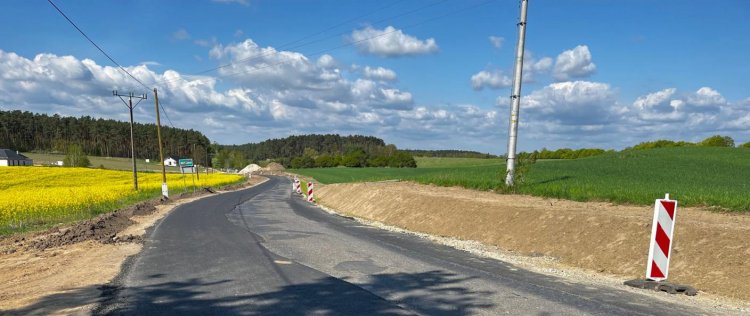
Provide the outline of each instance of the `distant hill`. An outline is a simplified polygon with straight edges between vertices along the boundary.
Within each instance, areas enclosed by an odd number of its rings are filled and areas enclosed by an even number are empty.
[[[440,157],[463,158],[481,158],[485,159],[494,158],[498,158],[498,156],[487,153],[482,153],[474,151],[456,150],[429,150],[407,149],[403,150],[403,151],[419,157]]]
[[[310,135],[296,135],[278,139],[272,139],[256,143],[251,143],[240,145],[219,145],[220,150],[217,156],[219,166],[224,162],[224,156],[229,157],[230,152],[239,152],[251,161],[274,160],[281,163],[286,167],[297,168],[328,167],[342,166],[355,167],[416,167],[416,163],[411,155],[403,151],[398,150],[395,145],[387,144],[380,138],[360,135],[342,136],[335,134],[328,134],[322,135],[312,134]]]
[[[130,123],[106,119],[97,119],[87,116],[79,117],[66,117],[58,115],[37,114],[31,112],[15,110],[16,111],[0,111],[0,148],[7,148],[24,152],[63,152],[68,144],[80,144],[87,155],[110,157],[130,157]],[[196,159],[196,163],[203,165],[210,142],[208,138],[198,131],[181,129],[162,126],[162,135],[165,155],[192,157]],[[159,153],[156,124],[134,123],[134,134],[136,153],[136,158],[147,158],[158,160]],[[193,156],[193,144],[197,152]]]

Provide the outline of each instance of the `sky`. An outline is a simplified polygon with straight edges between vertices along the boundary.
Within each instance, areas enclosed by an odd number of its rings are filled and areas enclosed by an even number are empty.
[[[96,1],[92,0],[52,0],[56,5],[100,47],[144,85],[129,77],[85,38],[45,0],[0,1],[0,110],[21,110],[42,113],[128,120],[128,110],[112,91],[149,95],[135,110],[135,120],[142,123],[156,122],[152,89],[158,88],[163,125],[198,130],[219,144],[240,144],[301,134],[326,133],[373,135],[401,148],[471,150],[495,154],[506,154],[511,94],[520,9],[518,0],[295,0]],[[738,144],[750,141],[750,2],[742,0],[704,1],[529,0],[518,145],[519,150],[596,147],[617,150],[640,142],[661,139],[696,141],[717,134],[732,136]]]

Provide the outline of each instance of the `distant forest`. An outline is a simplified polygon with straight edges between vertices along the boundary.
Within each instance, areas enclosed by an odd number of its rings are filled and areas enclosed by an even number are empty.
[[[0,111],[0,148],[7,148],[24,152],[32,151],[41,152],[62,152],[71,144],[81,145],[86,155],[112,157],[130,157],[130,122],[122,122],[109,119],[97,119],[87,116],[78,118],[55,115],[37,114],[31,112],[15,110],[16,111]],[[210,140],[198,131],[180,129],[162,126],[161,130],[165,156],[193,157],[200,164],[205,164],[206,150],[210,150]],[[134,138],[137,158],[159,159],[156,124],[134,123]]]
[[[480,158],[484,159],[493,158],[498,158],[498,156],[487,153],[482,153],[474,151],[454,150],[427,150],[405,149],[403,151],[418,157],[423,157],[462,158]]]
[[[411,154],[397,149],[395,145],[387,144],[381,139],[376,137],[356,135],[350,136],[342,136],[335,134],[327,134],[325,135],[296,135],[281,139],[272,139],[257,143],[238,145],[221,146],[216,161],[217,166],[224,165],[236,165],[231,158],[233,152],[239,152],[251,161],[258,162],[265,160],[274,160],[287,167],[296,168],[331,167],[339,166],[356,167],[416,167],[416,163]]]

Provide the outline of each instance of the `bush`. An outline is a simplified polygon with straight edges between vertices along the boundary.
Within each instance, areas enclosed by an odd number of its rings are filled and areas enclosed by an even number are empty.
[[[697,145],[691,142],[679,141],[677,142],[669,140],[657,140],[650,142],[643,142],[636,145],[629,149],[637,150],[646,149],[660,148],[683,147],[688,147]]]
[[[367,154],[362,150],[356,150],[349,153],[342,158],[341,164],[347,167],[365,167],[367,164]]]
[[[316,166],[316,162],[315,161],[312,157],[308,156],[303,156],[301,157],[297,157],[291,160],[291,167],[295,169],[306,168],[312,168]]]
[[[91,164],[87,156],[83,151],[82,145],[76,144],[72,144],[67,147],[66,154],[64,161],[64,166],[69,167],[87,167]]]
[[[744,148],[750,148],[750,141],[749,141],[745,143],[739,146],[739,147]]]
[[[703,140],[697,145],[704,147],[734,147],[734,140],[728,136],[714,135]]]

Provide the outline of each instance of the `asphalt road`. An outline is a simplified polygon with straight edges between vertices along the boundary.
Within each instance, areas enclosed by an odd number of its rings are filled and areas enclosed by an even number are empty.
[[[651,297],[611,288],[586,286],[520,269],[508,264],[433,243],[418,237],[376,229],[346,218],[330,214],[309,204],[291,193],[291,182],[286,178],[272,177],[269,181],[249,189],[209,197],[178,207],[150,231],[143,252],[129,260],[99,309],[97,314],[160,315],[180,314],[214,315],[298,315],[302,314],[369,315],[393,314],[402,315],[586,315],[590,314],[623,315],[688,315],[705,313],[694,308],[666,303]]]

